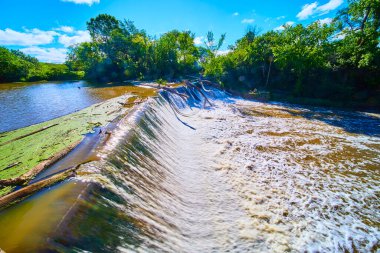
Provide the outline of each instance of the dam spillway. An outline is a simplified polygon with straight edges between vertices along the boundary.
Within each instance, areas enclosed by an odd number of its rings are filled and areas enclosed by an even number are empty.
[[[19,252],[27,248],[32,251],[47,252],[87,251],[94,252],[301,252],[378,252],[380,236],[379,193],[380,172],[380,119],[369,114],[275,103],[262,103],[234,97],[216,89],[199,89],[181,87],[174,93],[163,91],[157,96],[140,105],[132,114],[120,121],[106,145],[98,154],[99,159],[81,166],[75,177],[27,199],[0,213],[0,247],[7,252]]]

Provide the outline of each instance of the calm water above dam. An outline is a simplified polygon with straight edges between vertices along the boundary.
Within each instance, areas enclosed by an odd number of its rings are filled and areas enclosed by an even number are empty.
[[[189,89],[179,89],[190,98],[185,102],[181,97],[163,92],[158,98],[152,98],[119,123],[103,150],[98,153],[99,160],[82,166],[75,178],[38,193],[22,202],[0,212],[0,247],[7,252],[21,252],[25,249],[40,252],[86,252],[335,252],[379,252],[380,243],[380,117],[376,114],[336,111],[320,108],[304,108],[285,104],[253,102],[229,96],[216,90],[206,92],[213,106],[204,103],[201,94]]]
[[[63,82],[22,83],[6,83],[0,84],[0,133],[20,128],[39,123],[58,117],[77,111],[91,105],[123,94],[128,90],[128,86],[118,85],[108,86],[104,84],[91,84],[84,81],[67,81]]]

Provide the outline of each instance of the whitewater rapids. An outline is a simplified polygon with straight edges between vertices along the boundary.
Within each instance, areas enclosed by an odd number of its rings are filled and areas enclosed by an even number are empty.
[[[379,248],[379,175],[380,153],[379,120],[376,116],[356,113],[336,112],[319,108],[302,108],[283,104],[255,102],[231,97],[215,89],[207,94],[212,105],[207,104],[200,94],[193,90],[184,90],[190,97],[187,102],[174,94],[164,93],[157,99],[153,99],[143,106],[122,124],[103,152],[101,161],[87,166],[78,180],[98,182],[113,195],[99,193],[105,203],[119,212],[122,217],[119,239],[112,247],[119,251],[144,252],[160,251],[165,252],[312,252],[343,251],[376,252]],[[72,237],[72,244],[80,247],[80,241]]]
[[[378,252],[380,236],[379,188],[380,180],[380,115],[293,106],[287,104],[254,102],[230,96],[218,90],[202,91],[207,97],[208,102],[197,89],[179,87],[178,92],[188,95],[188,99],[163,91],[158,98],[152,98],[119,123],[105,147],[98,155],[100,159],[83,166],[74,179],[60,187],[66,192],[75,185],[78,192],[72,205],[55,226],[41,240],[36,251],[119,252]],[[57,204],[60,197],[54,197]]]

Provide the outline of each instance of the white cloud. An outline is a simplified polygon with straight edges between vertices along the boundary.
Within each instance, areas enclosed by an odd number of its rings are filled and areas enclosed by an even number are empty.
[[[310,4],[305,4],[302,8],[302,10],[298,13],[296,17],[301,20],[307,19],[310,16],[314,14],[316,9],[319,3],[315,2]]]
[[[239,14],[240,13],[237,12],[233,13],[233,16],[239,16]]]
[[[319,24],[324,25],[325,24],[329,24],[334,20],[331,18],[326,18],[318,20]]]
[[[241,23],[246,24],[250,24],[254,22],[256,20],[252,19],[243,19],[241,22]]]
[[[89,32],[80,30],[76,31],[72,26],[62,26],[48,31],[44,31],[36,28],[32,29],[24,29],[24,31],[16,31],[6,27],[5,31],[0,29],[0,45],[9,46],[18,46],[25,47],[20,49],[23,53],[29,54],[37,58],[41,61],[46,62],[60,63],[65,61],[67,49],[65,48],[59,48],[55,47],[57,42],[66,47],[79,43],[90,41],[91,39]],[[45,47],[39,47],[43,45],[49,45]]]
[[[286,26],[292,26],[296,23],[292,21],[289,21],[287,22],[283,25],[279,26],[273,29],[276,31],[280,31],[284,30]]]
[[[43,31],[38,29],[26,30],[24,31],[26,32],[21,32],[15,31],[9,28],[4,29],[6,30],[0,30],[0,44],[3,45],[9,45],[28,46],[43,45],[52,43],[54,40],[54,36],[60,35],[59,34],[53,31]]]
[[[70,26],[60,26],[60,27],[53,30],[60,31],[67,33],[72,33],[74,32],[74,28]]]
[[[333,39],[336,40],[341,40],[345,38],[346,36],[347,35],[343,32],[339,32],[341,33],[336,34]]]
[[[287,17],[285,16],[280,16],[275,18],[278,20],[285,19]]]
[[[210,47],[214,45],[215,44],[214,41],[209,41],[211,42],[207,41],[206,40],[205,44]]]
[[[5,31],[0,29],[0,45],[11,46],[9,45],[18,46],[24,46],[28,47],[51,44],[56,42],[56,38],[58,38],[58,42],[62,44],[66,47],[79,43],[86,42],[91,40],[90,34],[86,31],[78,30],[77,32],[73,27],[67,26],[63,26],[54,29],[55,31],[46,31],[40,30],[36,28],[30,30],[25,28],[23,32],[16,31],[6,27]],[[60,33],[56,31],[61,31]]]
[[[216,55],[219,55],[217,56],[222,55],[226,55],[232,51],[228,49],[226,50],[218,50],[216,53]]]
[[[300,20],[304,20],[315,14],[320,15],[324,15],[337,8],[342,4],[343,4],[343,0],[329,0],[326,4],[320,5],[316,2],[308,4],[305,4],[302,8],[302,10],[297,14],[297,18]]]
[[[323,12],[323,14],[336,9],[337,8],[343,3],[343,0],[330,0],[329,2],[325,4],[318,7],[318,11]]]
[[[194,38],[194,44],[197,45],[201,45],[203,42],[203,38],[205,37],[202,36]]]
[[[75,32],[75,35],[71,36],[66,35],[61,35],[58,40],[58,41],[66,47],[80,43],[84,42],[88,42],[92,40],[88,31],[80,31],[80,30]]]
[[[35,57],[41,61],[43,62],[58,63],[62,63],[64,62],[66,57],[67,49],[63,48],[44,48],[33,46],[35,47],[29,47],[21,49],[19,50],[25,53]]]
[[[90,6],[95,3],[99,3],[101,1],[99,0],[62,0],[60,1],[67,2],[71,2],[77,4],[86,4]]]

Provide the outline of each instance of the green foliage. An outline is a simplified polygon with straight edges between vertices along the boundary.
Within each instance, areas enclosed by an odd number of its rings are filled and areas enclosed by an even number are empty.
[[[89,32],[94,42],[103,43],[104,43],[108,42],[111,36],[111,34],[114,30],[119,29],[119,21],[114,17],[110,15],[106,14],[100,14],[95,18],[91,18],[89,22],[87,22],[87,29]]]
[[[313,73],[325,70],[328,64],[328,56],[331,55],[331,47],[330,40],[334,30],[331,26],[322,26],[317,22],[305,27],[298,25],[294,27],[288,26],[278,37],[276,42],[272,45],[272,49],[275,63],[279,70],[295,79],[295,85],[292,92],[296,95],[307,95],[305,92],[306,87],[304,87],[305,79]]]
[[[144,31],[137,29],[131,21],[120,21],[109,15],[100,15],[88,21],[88,29],[92,37],[92,42],[81,43],[69,51],[67,64],[71,70],[80,70],[86,72],[86,78],[104,81],[116,81],[132,79],[172,79],[200,72],[222,84],[225,89],[247,91],[257,88],[263,88],[284,93],[288,96],[347,101],[355,100],[374,105],[380,104],[367,101],[380,101],[378,80],[380,76],[379,29],[379,2],[375,0],[350,0],[348,7],[340,11],[332,24],[323,24],[316,22],[309,25],[286,26],[280,31],[271,31],[261,34],[256,27],[249,28],[244,36],[230,47],[227,54],[221,55],[220,50],[225,39],[225,33],[218,40],[211,31],[207,33],[204,46],[196,47],[193,41],[195,36],[189,31],[182,32],[175,30],[165,33],[157,39],[148,37]]]
[[[224,42],[226,35],[227,34],[222,34],[218,41],[215,40],[213,32],[209,31],[206,36],[207,40],[205,44],[206,48],[206,51],[209,57],[215,57],[219,49],[220,49]]]
[[[244,36],[229,48],[228,53],[222,55],[220,51],[225,39],[225,33],[218,40],[212,32],[208,32],[203,46],[198,47],[194,46],[194,35],[189,31],[170,31],[157,38],[149,37],[144,30],[139,30],[132,21],[127,20],[121,21],[110,15],[102,14],[90,20],[86,25],[93,41],[79,44],[69,48],[66,65],[54,65],[42,64],[32,57],[27,56],[17,51],[10,51],[0,47],[0,81],[9,80],[61,79],[79,77],[81,73],[87,79],[105,82],[138,79],[169,80],[200,73],[222,84],[226,89],[244,91],[249,91],[256,88],[282,92],[287,96],[346,101],[357,101],[372,105],[380,105],[380,49],[380,2],[376,0],[349,0],[348,6],[338,12],[337,16],[331,24],[323,24],[316,22],[309,25],[286,26],[280,31],[271,31],[261,34],[256,27],[249,28]]]
[[[19,51],[11,51],[3,47],[0,47],[0,82],[6,82],[19,81],[27,78],[29,73],[35,66],[34,60],[28,59],[26,55]]]
[[[193,41],[195,36],[189,32],[180,32],[175,30],[162,35],[159,40],[153,42],[153,56],[152,67],[151,65],[153,71],[152,75],[155,77],[164,77],[168,79],[174,78],[182,75],[189,74],[196,72],[196,64],[198,57],[198,49],[194,45]]]
[[[148,37],[144,30],[140,30],[136,28],[132,21],[120,21],[109,15],[103,14],[91,19],[87,24],[92,40],[93,41],[80,44],[70,48],[67,60],[67,64],[71,70],[78,70],[85,71],[85,78],[103,81],[119,81],[133,79],[144,79],[148,78],[152,79],[163,78],[170,79],[199,71],[197,63],[199,56],[198,48],[193,45],[194,35],[187,31],[183,32],[175,30],[164,34],[158,40],[154,40]]]
[[[35,58],[30,56],[26,55],[20,51],[16,50],[9,50],[3,47],[0,47],[0,82],[28,81],[51,80],[67,80],[80,79],[84,77],[84,73],[79,71],[70,71],[68,67],[63,64],[41,63]]]
[[[237,41],[234,46],[230,46],[231,52],[224,56],[210,57],[202,64],[205,75],[222,83],[227,89],[236,90],[251,90],[255,88],[263,88],[284,93],[288,96],[326,99],[344,101],[348,104],[354,101],[365,105],[380,106],[380,85],[378,81],[380,77],[380,18],[380,2],[376,0],[350,0],[348,7],[340,11],[332,24],[322,24],[315,22],[306,27],[301,25],[293,26],[287,26],[281,31],[272,31],[259,35],[256,28],[249,30],[243,38]]]
[[[338,43],[339,64],[348,67],[355,67],[362,68],[369,67],[376,62],[379,56],[380,30],[380,1],[376,0],[349,0],[349,6],[339,11],[336,21],[340,32],[339,35],[344,38]]]

